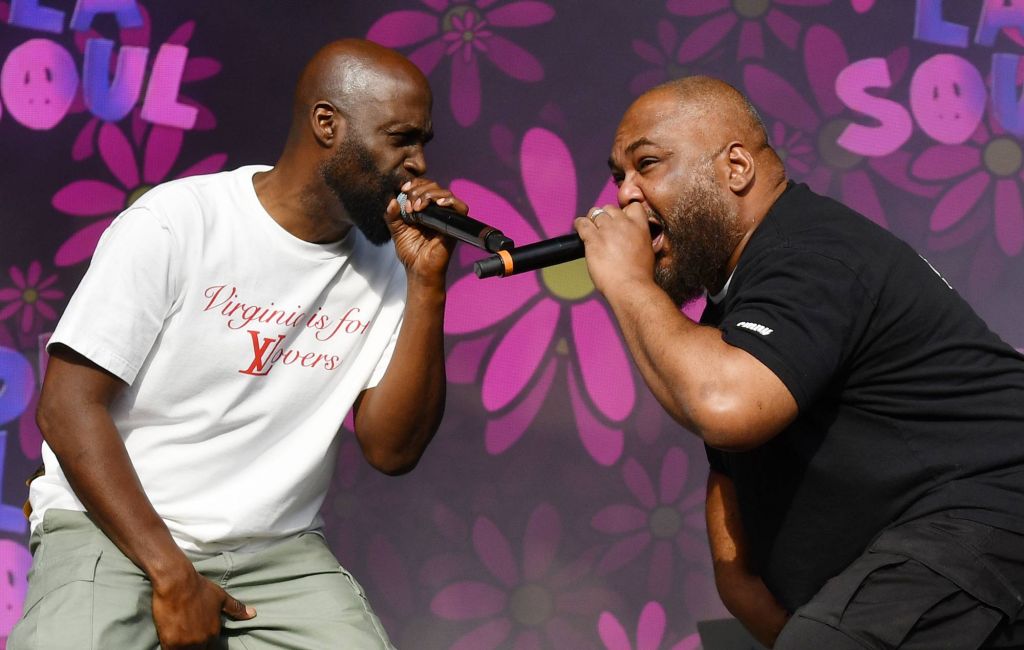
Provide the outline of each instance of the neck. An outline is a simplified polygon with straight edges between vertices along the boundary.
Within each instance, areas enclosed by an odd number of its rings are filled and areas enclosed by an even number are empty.
[[[254,174],[253,183],[259,201],[274,220],[289,233],[302,240],[314,243],[329,243],[342,239],[349,231],[351,224],[343,213],[340,203],[319,177],[317,171],[307,172],[312,166],[294,164],[286,152],[271,170]]]
[[[760,225],[772,207],[787,187],[788,179],[783,175],[780,181],[763,192],[752,193],[746,201],[741,202],[736,221],[741,225],[742,233],[720,276],[713,287],[708,287],[709,293],[714,294],[718,293],[722,288],[735,269],[745,248],[753,234]]]

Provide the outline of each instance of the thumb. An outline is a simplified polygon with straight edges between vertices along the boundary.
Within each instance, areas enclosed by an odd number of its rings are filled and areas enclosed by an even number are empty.
[[[225,615],[234,620],[247,620],[256,617],[256,610],[252,607],[246,605],[231,596],[225,592],[222,607],[222,611]]]

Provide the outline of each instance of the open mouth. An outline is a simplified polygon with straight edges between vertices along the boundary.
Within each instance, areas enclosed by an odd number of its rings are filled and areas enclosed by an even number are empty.
[[[660,252],[663,246],[664,240],[664,228],[661,223],[653,219],[649,219],[649,227],[652,245],[655,253]]]

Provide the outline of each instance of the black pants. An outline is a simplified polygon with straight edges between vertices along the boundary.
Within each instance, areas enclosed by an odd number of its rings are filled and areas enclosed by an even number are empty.
[[[826,584],[812,600],[795,612],[775,643],[775,650],[854,650],[899,648],[907,650],[976,650],[980,648],[1024,648],[1024,621],[1017,623],[1024,613],[1024,536],[954,516],[934,515],[885,531],[858,560]]]

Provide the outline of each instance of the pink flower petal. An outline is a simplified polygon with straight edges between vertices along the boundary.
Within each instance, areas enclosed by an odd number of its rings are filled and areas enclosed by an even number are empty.
[[[24,290],[12,288],[2,288],[0,291],[0,301],[5,302],[16,300],[20,301]]]
[[[692,633],[685,637],[677,643],[672,646],[669,650],[699,650],[702,646],[701,640],[698,633]]]
[[[420,68],[424,75],[429,75],[434,69],[443,57],[445,53],[445,46],[442,40],[434,40],[418,48],[409,55],[409,59]]]
[[[658,49],[645,41],[635,38],[632,42],[632,48],[637,55],[642,59],[654,65],[663,66],[667,62],[664,54]]]
[[[774,2],[781,5],[785,5],[801,7],[823,6],[832,3],[834,0],[774,0]]]
[[[548,354],[555,331],[555,327],[561,310],[558,303],[546,298],[541,301],[511,328],[495,350],[484,376],[482,390],[482,400],[486,409],[493,412],[502,409],[520,395],[536,374],[542,359]]]
[[[789,82],[771,70],[757,64],[749,64],[743,70],[744,84],[751,100],[758,109],[790,126],[805,132],[815,132],[820,124],[820,119],[814,110],[794,88]]]
[[[1000,249],[1009,256],[1015,256],[1020,253],[1024,244],[1024,207],[1019,186],[1015,180],[1002,179],[996,182],[995,199],[995,232]]]
[[[466,581],[450,585],[435,595],[431,602],[430,609],[436,615],[444,619],[457,621],[477,619],[492,616],[502,611],[506,602],[506,596],[504,592],[491,585],[479,582]]]
[[[675,49],[679,36],[678,31],[671,21],[663,18],[658,21],[657,28],[657,38],[659,46],[664,54],[671,54]],[[663,63],[667,62],[666,56],[662,55],[659,61],[652,61],[652,63]]]
[[[783,13],[775,9],[771,9],[765,17],[764,21],[768,27],[788,48],[792,50],[796,48],[800,31],[800,23]]]
[[[625,533],[646,527],[648,519],[648,513],[634,506],[622,504],[613,504],[603,508],[595,514],[591,521],[591,526],[598,531],[611,534]]]
[[[214,173],[223,170],[225,164],[227,160],[227,153],[217,153],[209,156],[192,165],[176,176],[176,178],[183,178],[191,176]]]
[[[74,181],[57,191],[51,201],[53,207],[62,212],[74,216],[95,216],[117,212],[125,207],[126,193],[122,190],[105,182],[90,180]]]
[[[613,615],[608,612],[602,612],[598,620],[598,633],[606,649],[607,650],[633,650],[627,634],[618,620]]]
[[[808,79],[819,106],[826,116],[835,116],[847,109],[837,96],[835,89],[835,81],[841,71],[848,66],[849,61],[843,41],[837,33],[822,25],[814,25],[808,30],[804,44],[804,58]]]
[[[529,390],[522,402],[505,415],[488,420],[485,430],[485,449],[489,455],[499,455],[516,443],[536,416],[547,395],[555,375],[556,363],[553,359],[545,368],[540,377]]]
[[[570,373],[568,377],[569,381],[570,399],[576,420],[579,437],[589,455],[598,463],[605,466],[613,465],[620,458],[624,445],[624,435],[621,429],[609,427],[600,422],[592,415],[588,406],[581,395],[574,375]]]
[[[479,517],[473,526],[472,539],[474,548],[483,565],[506,587],[511,588],[520,583],[520,575],[515,561],[510,543],[491,520],[485,517]]]
[[[523,1],[512,2],[487,12],[485,17],[492,25],[500,27],[527,27],[546,23],[552,20],[555,15],[554,9],[546,3],[532,0],[521,0]]]
[[[868,164],[878,175],[896,187],[910,193],[925,197],[934,198],[941,190],[940,185],[926,185],[912,180],[909,175],[911,153],[903,151],[897,151],[888,156],[869,159]]]
[[[726,35],[736,25],[738,18],[731,12],[710,19],[692,31],[681,44],[676,55],[676,60],[680,63],[689,63],[704,55],[721,42]]]
[[[153,184],[161,182],[166,179],[171,167],[177,158],[183,142],[183,130],[160,125],[154,125],[149,134],[144,153],[143,179],[146,183]]]
[[[672,590],[674,558],[672,545],[664,540],[658,540],[653,545],[652,556],[648,573],[648,589],[651,594],[661,598],[667,597]]]
[[[624,463],[622,472],[624,481],[632,494],[635,496],[642,506],[649,510],[654,509],[658,504],[655,494],[654,487],[647,473],[635,458],[630,458]]]
[[[486,47],[485,54],[489,60],[503,72],[516,80],[527,82],[538,82],[544,78],[544,69],[539,60],[532,54],[523,48],[502,36],[495,34],[486,40]]]
[[[399,10],[384,15],[371,26],[366,35],[367,39],[392,48],[399,48],[419,43],[424,40],[438,35],[440,28],[440,20],[438,16],[418,10]]]
[[[512,628],[511,622],[504,617],[484,624],[465,634],[450,646],[449,650],[496,650],[508,637]]]
[[[467,127],[475,123],[479,117],[481,105],[481,94],[480,81],[477,61],[475,57],[466,58],[459,56],[452,57],[452,78],[450,92],[450,100],[453,115],[460,126]]]
[[[13,266],[9,270],[9,275],[16,286],[21,289],[24,289],[28,286],[24,274],[20,268]]]
[[[730,5],[730,0],[668,0],[666,6],[669,12],[677,15],[689,17],[704,16],[724,10]]]
[[[932,231],[941,232],[958,223],[975,205],[991,182],[989,175],[983,171],[979,171],[966,179],[958,183],[944,195],[936,206],[930,218],[930,226]]]
[[[475,382],[480,373],[483,359],[493,340],[494,336],[484,336],[476,339],[459,341],[454,344],[446,357],[446,367],[447,381],[453,384],[470,384]]]
[[[166,42],[177,45],[187,45],[194,33],[196,25],[195,20],[190,20],[177,27],[168,38]]]
[[[577,204],[577,180],[575,168],[569,149],[562,139],[548,130],[537,127],[529,130],[524,136],[521,148],[520,159],[524,187],[530,203],[541,224],[545,237],[551,237],[563,234],[571,227]]]
[[[636,650],[659,650],[661,645],[666,625],[665,611],[658,602],[653,601],[647,603],[641,612],[637,630],[637,645]]]
[[[6,305],[0,311],[0,320],[6,320],[23,308],[29,309],[24,303],[19,300]]]
[[[72,159],[76,161],[80,161],[92,155],[94,151],[93,139],[100,122],[97,118],[91,118],[86,124],[75,138],[72,149]]]
[[[108,167],[126,189],[135,189],[139,184],[138,165],[130,143],[124,133],[112,123],[107,122],[102,125],[99,136],[99,148],[101,156]]]
[[[423,4],[437,12],[442,12],[446,10],[449,4],[449,0],[420,0]]]
[[[764,55],[764,39],[763,30],[758,22],[750,21],[745,21],[741,29],[739,40],[738,59],[741,61],[752,58],[763,59]]]
[[[684,305],[682,312],[694,322],[699,322],[703,312],[706,307],[706,298],[701,296]]]
[[[501,280],[501,292],[494,291],[493,285],[489,285],[472,274],[459,278],[449,289],[445,321],[445,332],[449,334],[463,334],[477,332],[491,327],[516,313],[533,298],[539,294],[540,290],[536,274],[527,274],[523,273]]]
[[[604,416],[615,422],[621,422],[632,412],[636,399],[631,362],[620,339],[617,328],[610,317],[604,304],[595,299],[572,306],[570,310],[575,352],[577,356],[584,385],[596,406]]]
[[[182,81],[186,83],[203,80],[214,76],[220,72],[223,66],[219,61],[210,57],[196,57],[187,59],[185,67],[182,74]]]
[[[524,535],[523,546],[523,572],[525,581],[537,581],[547,573],[554,559],[561,537],[561,523],[558,512],[551,506],[545,503],[538,506],[531,515]]]
[[[78,231],[62,244],[55,255],[54,264],[63,267],[77,264],[91,257],[102,233],[113,220],[113,218],[100,220]]]
[[[463,179],[454,179],[449,185],[450,191],[470,206],[470,214],[477,217],[477,210],[485,210],[478,218],[495,227],[500,229],[518,245],[535,242],[540,238],[537,230],[502,196],[472,181]],[[511,280],[515,275],[506,279]]]
[[[31,306],[27,306],[21,313],[20,328],[23,333],[27,333],[31,331],[34,320],[35,311]]]
[[[510,650],[540,650],[544,647],[542,639],[538,630],[532,629],[527,629],[519,632],[515,642]]]
[[[659,68],[638,74],[631,81],[629,85],[629,91],[633,96],[637,96],[659,84],[668,80],[667,74],[664,70]]]
[[[888,222],[873,182],[866,172],[862,170],[854,170],[844,175],[841,180],[843,200],[851,207],[884,228],[888,228]]]
[[[964,174],[981,166],[981,152],[978,148],[967,145],[954,145],[938,144],[930,147],[920,154],[914,161],[911,167],[911,173],[916,177],[923,180],[947,180]]]
[[[28,266],[25,282],[27,286],[37,286],[39,280],[42,272],[42,267],[38,260],[33,260]]]
[[[667,451],[663,460],[659,482],[660,488],[659,501],[664,504],[674,503],[679,498],[688,476],[688,457],[684,451],[677,447],[672,447]]]
[[[651,535],[649,531],[645,530],[614,543],[601,560],[597,568],[598,575],[607,575],[630,563],[644,551],[650,543]]]

